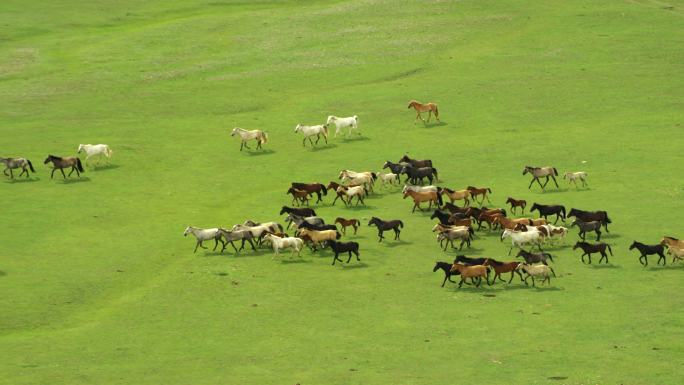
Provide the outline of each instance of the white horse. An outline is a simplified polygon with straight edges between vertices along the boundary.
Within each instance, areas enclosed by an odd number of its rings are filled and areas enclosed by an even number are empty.
[[[203,246],[202,242],[206,240],[215,240],[215,245],[213,250],[216,250],[219,240],[224,245],[222,240],[220,239],[221,235],[218,228],[214,228],[204,229],[188,226],[183,233],[184,237],[191,233],[195,237],[197,241],[196,246],[193,252],[194,254],[199,246],[206,249],[208,248]]]
[[[527,279],[532,277],[533,286],[535,286],[535,277],[543,277],[542,284],[546,281],[550,284],[550,277],[552,273],[555,275],[552,268],[546,265],[542,264],[529,265],[529,264],[520,263],[516,268],[516,271],[520,272],[521,271],[529,274],[525,277],[524,281],[527,285]]]
[[[372,172],[356,172],[348,170],[342,170],[339,175],[342,182],[348,181],[349,183],[357,185],[364,184],[372,191],[375,180],[378,176]]]
[[[438,188],[435,186],[431,185],[425,186],[405,185],[404,186],[402,190],[402,194],[405,193],[410,190],[410,191],[419,192],[438,192]]]
[[[509,250],[508,254],[509,256],[514,246],[515,247],[522,248],[522,246],[527,245],[536,245],[539,249],[541,251],[542,234],[539,230],[533,227],[528,227],[528,231],[522,232],[509,229],[504,230],[501,236],[501,242],[506,238],[510,237],[512,246]]]
[[[580,171],[578,172],[566,172],[564,175],[564,179],[568,179],[570,183],[574,183],[577,189],[577,186],[578,188],[576,181],[579,178],[582,183],[583,187],[587,187],[586,179],[588,174],[586,172]]]
[[[250,149],[247,145],[247,141],[252,140],[256,140],[257,144],[256,149],[262,148],[263,150],[262,144],[267,143],[268,139],[268,134],[261,130],[247,130],[237,127],[235,127],[231,132],[231,136],[239,135],[241,139],[241,144],[240,151],[242,151],[243,147]]]
[[[252,233],[253,237],[258,238],[258,243],[261,244],[262,238],[265,233],[274,232],[278,230],[278,228],[264,225],[260,225],[252,226],[235,224],[231,229],[231,231],[248,231]]]
[[[379,172],[376,174],[380,179],[384,188],[387,185],[393,186],[395,181],[398,185],[400,181],[400,179],[399,175],[394,173],[389,173]]]
[[[112,151],[107,144],[99,144],[95,145],[87,144],[79,144],[77,153],[86,152],[86,157],[85,162],[87,166],[88,160],[92,157],[98,155],[98,163],[99,165],[99,160],[103,156],[107,158],[108,161],[111,157]]]
[[[279,254],[280,250],[288,248],[292,248],[292,257],[296,251],[299,257],[304,244],[303,240],[299,238],[293,237],[279,237],[273,234],[269,233],[264,236],[264,240],[266,240],[270,242],[273,248],[275,256]]]
[[[319,141],[322,134],[327,145],[327,139],[328,135],[327,124],[325,125],[306,126],[298,124],[293,132],[297,133],[300,132],[304,134],[303,145],[304,146],[307,139],[309,139],[312,148],[314,144],[311,138],[313,135],[317,136],[316,145]]]
[[[342,128],[348,127],[348,134],[351,135],[352,133],[352,129],[358,129],[358,118],[355,114],[355,116],[342,118],[334,116],[328,116],[326,123],[328,125],[334,123],[336,127],[335,138],[340,133]]]
[[[366,194],[367,196],[367,191],[364,186],[360,186],[348,187],[340,186],[336,191],[339,193],[343,193],[347,196],[348,200],[348,204],[351,204],[352,198],[355,197],[357,198],[357,206],[361,201],[365,206],[365,201],[364,203],[363,198]]]
[[[566,237],[568,233],[568,228],[561,226],[556,226],[549,224],[545,225],[540,225],[546,228],[549,234],[549,238],[548,239],[551,244],[556,244],[556,241],[560,241],[565,244]]]

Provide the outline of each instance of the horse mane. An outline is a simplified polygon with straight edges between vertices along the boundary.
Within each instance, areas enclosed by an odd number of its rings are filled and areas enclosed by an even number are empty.
[[[674,240],[674,241],[678,241],[680,240],[676,238],[671,236],[664,236],[664,238],[668,238]]]

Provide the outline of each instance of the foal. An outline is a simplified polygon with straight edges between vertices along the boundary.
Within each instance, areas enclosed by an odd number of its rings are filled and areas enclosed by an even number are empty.
[[[522,212],[523,214],[527,203],[526,200],[517,200],[509,196],[506,202],[507,204],[508,202],[511,206],[511,211],[515,213],[515,209],[518,207],[522,207]]]
[[[308,192],[304,190],[300,190],[293,187],[292,187],[290,188],[289,188],[286,194],[291,194],[293,197],[292,204],[296,205],[298,201],[300,206],[304,204],[309,205],[309,194]]]
[[[490,188],[486,187],[482,188],[478,188],[473,186],[469,186],[465,189],[469,190],[473,200],[477,202],[477,196],[482,195],[480,202],[478,202],[481,207],[484,202],[485,198],[490,204],[491,202],[487,194],[487,193],[491,194],[492,192]]]
[[[347,227],[352,226],[354,230],[354,235],[356,235],[357,231],[357,230],[360,226],[360,221],[357,219],[346,219],[341,217],[337,217],[334,223],[337,224],[339,223],[342,227],[342,231],[345,236],[346,234],[346,229]]]
[[[581,172],[567,172],[565,173],[563,178],[569,180],[569,183],[571,183],[575,184],[576,188],[578,188],[576,181],[579,178],[582,183],[582,187],[587,187],[586,179],[587,177],[587,173],[585,172],[579,171]]]
[[[660,244],[654,245],[648,245],[635,241],[630,245],[629,250],[631,250],[635,248],[639,250],[640,254],[641,254],[639,260],[644,267],[648,265],[647,255],[658,254],[659,258],[657,262],[658,265],[662,259],[664,267],[666,264],[666,259],[664,253],[664,246]],[[643,257],[645,263],[641,261]]]

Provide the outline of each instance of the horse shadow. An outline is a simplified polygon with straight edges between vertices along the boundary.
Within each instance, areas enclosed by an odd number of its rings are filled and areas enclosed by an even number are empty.
[[[541,189],[536,192],[543,194],[547,194],[564,193],[569,191],[569,188],[564,188],[561,187],[557,188],[551,188],[543,190]]]
[[[599,264],[595,263],[590,265],[593,269],[620,269],[623,267],[619,265],[615,265],[611,263],[603,264]]]
[[[1,270],[0,271],[0,277],[6,276],[7,274],[7,273]]]
[[[261,150],[247,151],[243,153],[250,155],[248,156],[257,156],[270,155],[275,153],[275,151],[271,149],[263,149]]]
[[[95,165],[90,169],[93,171],[105,171],[119,168],[121,166],[117,164],[106,164],[101,166],[97,165]]]
[[[621,235],[613,233],[602,233],[602,239],[611,238],[621,238]]]
[[[374,208],[373,206],[363,205],[354,205],[352,206],[346,206],[345,208],[349,210],[358,211],[372,210]]]
[[[354,257],[352,257],[352,261],[349,262],[351,263],[346,263],[346,260],[341,266],[345,269],[360,269],[367,268],[370,266],[369,265],[363,262],[359,262],[353,263],[354,261]]]
[[[409,242],[402,240],[393,240],[393,239],[388,242],[388,238],[382,241],[384,242],[377,242],[383,244],[387,247],[395,248],[394,247],[409,245],[413,243],[414,242]]]
[[[434,121],[432,122],[424,122],[423,125],[426,128],[438,127],[447,126],[448,124],[448,122],[442,121]]]
[[[9,179],[4,182],[6,183],[14,184],[17,183],[30,183],[40,181],[40,178],[38,177],[29,177],[31,178],[26,178],[18,179],[20,178]]]
[[[315,146],[310,148],[310,150],[314,152],[323,151],[335,148],[337,147],[337,145],[332,143],[329,143],[322,146]]]
[[[80,177],[63,179],[61,183],[64,184],[69,184],[84,183],[89,182],[92,180],[88,177],[82,177],[84,176]]]
[[[347,137],[342,137],[342,141],[345,142],[350,142],[365,141],[369,141],[370,139],[371,138],[361,135],[357,135],[359,136]]]
[[[280,259],[280,263],[286,265],[293,264],[310,263],[314,262],[311,260],[298,257],[290,257],[292,258],[284,259],[286,258]]]

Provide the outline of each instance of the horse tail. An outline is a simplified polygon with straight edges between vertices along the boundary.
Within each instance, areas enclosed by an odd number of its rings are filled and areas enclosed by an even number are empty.
[[[109,146],[107,145],[105,148],[106,155],[108,158],[111,157],[112,153],[113,153]]]
[[[84,172],[80,158],[76,158],[76,162],[77,168],[79,172]]]
[[[544,255],[545,255],[552,261],[554,261],[552,255],[548,253],[544,253]]]
[[[397,221],[399,222],[401,228],[405,227],[404,226],[403,222],[401,220]]]
[[[607,212],[604,211],[605,215],[605,222],[608,223],[612,223],[612,222],[609,218]]]
[[[336,239],[340,239],[341,237],[341,233],[338,231],[336,231]]]
[[[27,162],[31,171],[34,173],[35,173],[35,170],[30,160],[26,159]]]
[[[358,116],[355,115],[353,116],[354,120],[354,128],[357,128],[358,126]]]
[[[562,212],[564,217],[566,217],[566,210],[564,206],[561,206],[561,212]]]
[[[282,234],[284,231],[284,230],[281,224],[277,223],[276,224]]]
[[[432,167],[432,172],[434,175],[437,181],[438,183],[439,181],[438,172],[436,168]]]
[[[554,166],[553,169],[555,176],[558,176],[559,175],[557,170]]]
[[[268,140],[268,134],[266,132],[262,132],[262,137],[261,142],[262,144],[266,144]]]
[[[320,184],[322,192],[323,192],[323,195],[327,195],[327,189],[325,185],[324,184]]]
[[[435,103],[435,117],[438,118],[439,118],[438,106]]]
[[[613,255],[612,250],[609,244],[606,244],[607,247],[611,255],[612,257]]]
[[[505,209],[501,209],[501,211],[504,217],[507,217],[507,213]]]
[[[323,125],[323,131],[325,136],[327,137],[328,135],[328,131],[327,124]]]
[[[443,204],[442,194],[436,193],[436,194],[438,201],[439,206],[442,206]]]

